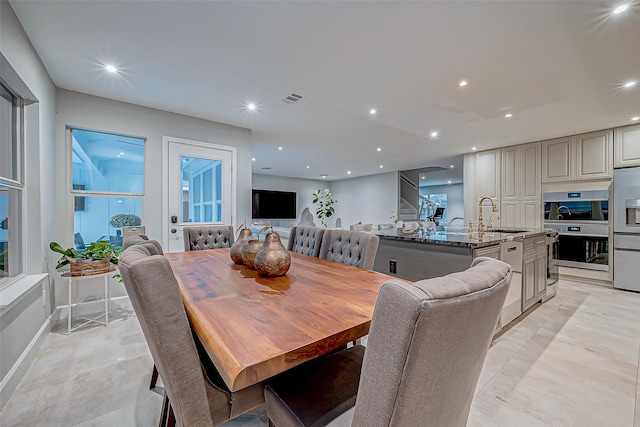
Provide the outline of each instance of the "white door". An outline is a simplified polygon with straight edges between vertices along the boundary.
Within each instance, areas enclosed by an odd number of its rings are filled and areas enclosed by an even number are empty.
[[[233,163],[235,159],[235,148],[175,138],[163,137],[165,189],[163,193],[164,215],[163,245],[166,252],[184,252],[183,227],[194,225],[232,224],[233,215],[235,208],[235,184]]]

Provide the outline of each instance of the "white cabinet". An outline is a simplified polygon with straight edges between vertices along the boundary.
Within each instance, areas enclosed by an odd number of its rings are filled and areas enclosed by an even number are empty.
[[[501,186],[502,192],[501,201],[517,200],[520,199],[521,189],[521,175],[522,151],[520,146],[513,146],[511,147],[503,148],[501,153],[502,161],[502,181]]]
[[[522,161],[520,166],[521,188],[520,198],[523,200],[541,201],[541,176],[542,172],[541,159],[541,142],[534,143],[526,144],[521,146],[521,157]]]
[[[501,163],[501,149],[497,149],[476,153],[476,196],[477,200],[485,196],[489,196],[496,200],[500,199]]]
[[[520,212],[521,202],[519,201],[508,201],[501,204],[501,219],[500,223],[501,227],[509,227],[516,228],[520,226],[520,222],[521,216]]]
[[[576,174],[575,178],[579,180],[586,179],[604,179],[612,177],[612,159],[611,154],[613,134],[611,130],[592,132],[592,133],[575,136],[576,154]]]
[[[521,226],[528,229],[535,229],[542,228],[542,203],[538,201],[528,201],[524,200],[526,201],[521,201],[520,212],[521,223],[517,226]]]
[[[542,182],[555,182],[571,180],[575,177],[572,170],[575,146],[572,142],[572,136],[552,140],[542,141],[542,167],[543,169]]]
[[[617,168],[633,166],[640,166],[640,125],[633,125],[620,128],[614,129],[614,166]]]
[[[545,236],[535,236],[537,237],[525,239],[524,244],[523,269],[523,286],[522,311],[526,310],[537,302],[543,299],[546,294],[547,266],[547,253],[546,240]]]
[[[612,177],[612,144],[613,134],[611,130],[590,133],[555,139],[542,142],[542,182],[546,183],[579,180],[604,179]]]

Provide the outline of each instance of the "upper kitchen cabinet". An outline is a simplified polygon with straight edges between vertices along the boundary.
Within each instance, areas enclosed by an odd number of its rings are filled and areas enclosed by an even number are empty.
[[[530,200],[541,201],[541,165],[540,142],[508,147],[502,149],[502,201],[519,200]]]
[[[613,131],[611,130],[602,131],[579,135],[575,136],[576,152],[577,157],[576,166],[576,179],[580,180],[589,179],[601,179],[612,178],[612,157],[611,153],[612,149]]]
[[[476,153],[476,201],[481,197],[488,196],[496,199],[500,199],[501,163],[501,149],[495,149]]]
[[[633,166],[640,166],[640,125],[633,125],[615,129],[614,140],[614,167],[619,168]]]
[[[543,183],[551,182],[555,182],[573,180],[575,176],[574,170],[575,168],[575,153],[575,146],[572,137],[564,137],[558,139],[542,141],[542,166],[543,170],[542,179]]]
[[[580,180],[603,179],[612,178],[612,140],[613,132],[609,130],[595,132],[552,140],[542,141],[542,183]]]

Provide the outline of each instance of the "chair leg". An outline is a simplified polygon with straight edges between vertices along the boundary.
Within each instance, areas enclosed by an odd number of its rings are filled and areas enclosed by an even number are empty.
[[[168,414],[170,406],[170,405],[166,391],[163,399],[163,403],[161,411],[161,415],[159,423],[159,427],[166,427],[168,418]]]
[[[151,389],[155,388],[157,381],[158,376],[158,372],[156,367],[154,363],[153,371],[152,374],[149,388]]]

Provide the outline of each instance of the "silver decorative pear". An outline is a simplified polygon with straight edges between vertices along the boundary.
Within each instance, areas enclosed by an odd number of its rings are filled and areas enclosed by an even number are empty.
[[[230,256],[234,263],[240,264],[244,263],[242,256],[242,252],[243,246],[246,242],[248,238],[252,235],[252,231],[248,228],[243,228],[240,232],[238,239],[234,242],[230,249]]]
[[[255,268],[259,275],[270,277],[278,277],[284,275],[289,270],[291,263],[291,257],[288,250],[284,247],[277,232],[272,232],[266,235],[264,244],[255,256]]]

